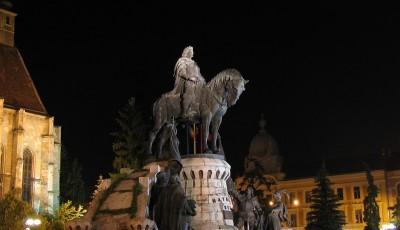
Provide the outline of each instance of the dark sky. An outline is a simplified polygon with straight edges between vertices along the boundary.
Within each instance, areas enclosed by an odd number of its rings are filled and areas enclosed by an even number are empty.
[[[208,80],[221,70],[231,67],[237,68],[250,82],[237,104],[228,111],[223,120],[221,132],[228,161],[232,166],[233,175],[237,175],[242,169],[243,159],[248,150],[251,139],[257,131],[259,114],[264,112],[267,122],[267,130],[276,138],[285,161],[283,169],[293,176],[303,168],[306,161],[339,158],[345,156],[363,157],[369,155],[377,155],[382,147],[399,151],[400,135],[399,80],[400,70],[399,9],[389,6],[332,5],[312,2],[293,5],[277,3],[267,6],[249,3],[245,5],[232,3],[222,7],[184,4],[173,6],[156,4],[152,5],[137,4],[132,1],[110,1],[106,4],[92,4],[81,1],[20,1],[14,1],[14,9],[19,15],[16,23],[16,41],[38,90],[50,114],[54,116],[57,124],[62,126],[62,139],[70,154],[79,158],[84,167],[85,178],[90,185],[98,175],[110,171],[113,157],[110,133],[115,127],[114,119],[118,110],[133,96],[145,112],[150,113],[153,101],[163,93],[173,88],[173,66],[186,45],[194,46],[195,58],[204,77]]]

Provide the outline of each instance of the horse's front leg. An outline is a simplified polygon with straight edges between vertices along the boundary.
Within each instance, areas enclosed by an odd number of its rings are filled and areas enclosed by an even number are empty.
[[[218,132],[222,119],[222,117],[218,116],[214,116],[214,117],[211,123],[211,132],[212,136],[211,149],[213,152],[214,153],[218,153],[220,149],[219,149],[217,145],[217,141],[219,133]]]
[[[208,143],[207,142],[209,134],[209,130],[211,119],[211,114],[208,113],[208,114],[202,116],[202,121],[203,137],[202,137],[204,141],[203,142],[203,148],[202,148],[204,153],[208,152],[209,151],[208,147]]]

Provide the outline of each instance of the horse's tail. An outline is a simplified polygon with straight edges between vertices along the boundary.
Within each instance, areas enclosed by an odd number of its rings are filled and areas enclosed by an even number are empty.
[[[153,120],[156,116],[157,111],[156,111],[159,105],[159,102],[161,98],[158,98],[153,104],[152,112],[153,118]]]

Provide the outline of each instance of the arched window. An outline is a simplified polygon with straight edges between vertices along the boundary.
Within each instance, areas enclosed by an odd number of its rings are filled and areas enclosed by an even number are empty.
[[[32,179],[33,175],[32,174],[33,164],[33,160],[32,153],[27,149],[25,149],[23,155],[23,174],[22,193],[22,199],[27,202],[31,204],[32,196]]]

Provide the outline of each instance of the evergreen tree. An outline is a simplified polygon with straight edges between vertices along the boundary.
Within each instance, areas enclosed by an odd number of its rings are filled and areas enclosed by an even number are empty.
[[[71,161],[65,146],[62,144],[61,153],[61,159],[60,182],[60,199],[62,203],[64,203],[70,200],[75,205],[82,204],[86,202],[86,193],[85,184],[82,177],[82,167],[80,163],[77,158],[73,158],[71,165]]]
[[[397,202],[394,206],[389,208],[391,211],[392,209],[392,218],[391,222],[396,226],[396,229],[400,229],[400,205],[399,198],[397,198]]]
[[[82,167],[77,158],[74,158],[73,162],[72,163],[71,170],[67,179],[67,183],[70,187],[68,191],[67,195],[70,199],[74,205],[77,205],[85,203],[86,198],[86,194],[85,185],[82,176]]]
[[[331,183],[327,176],[327,171],[324,162],[318,174],[315,179],[315,182],[317,186],[316,188],[312,190],[311,201],[311,210],[308,215],[307,218],[308,223],[306,227],[307,230],[340,230],[345,223],[343,213],[337,209],[340,206],[338,197],[334,193],[333,189],[331,187]]]
[[[67,201],[68,199],[66,193],[67,195],[67,190],[69,190],[69,186],[67,182],[68,175],[71,171],[71,165],[67,149],[66,149],[65,145],[61,145],[61,158],[60,177],[60,202],[62,203]]]
[[[143,116],[135,107],[135,98],[130,98],[127,103],[123,108],[119,110],[118,115],[116,119],[117,125],[119,126],[117,131],[110,134],[115,138],[112,147],[115,154],[113,165],[114,168],[118,173],[121,168],[129,168],[136,169],[140,167],[142,162],[141,161],[145,148],[146,127],[144,123]]]
[[[373,177],[370,170],[368,166],[366,166],[366,174],[368,182],[367,195],[364,200],[364,217],[363,219],[366,224],[364,230],[379,230],[380,217],[379,214],[379,208],[376,201],[376,198],[378,194],[378,188],[374,183]]]

